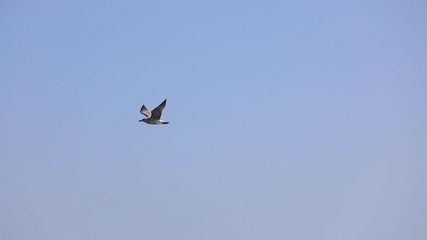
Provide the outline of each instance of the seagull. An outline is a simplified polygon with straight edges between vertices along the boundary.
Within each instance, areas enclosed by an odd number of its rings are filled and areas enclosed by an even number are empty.
[[[141,122],[145,122],[145,123],[154,125],[161,124],[166,124],[170,123],[166,121],[160,119],[163,109],[165,108],[167,99],[165,99],[162,103],[151,111],[151,112],[143,105],[140,110],[140,113],[147,117],[140,120],[138,121]]]

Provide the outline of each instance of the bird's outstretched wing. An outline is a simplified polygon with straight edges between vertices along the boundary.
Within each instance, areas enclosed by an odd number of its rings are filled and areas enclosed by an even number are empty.
[[[146,105],[143,105],[140,110],[140,113],[144,115],[148,118],[150,118],[152,114],[150,112],[145,106]]]
[[[158,120],[159,118],[160,120],[161,116],[162,112],[166,105],[166,100],[167,102],[166,98],[161,104],[154,109],[153,109],[151,113],[151,117]]]

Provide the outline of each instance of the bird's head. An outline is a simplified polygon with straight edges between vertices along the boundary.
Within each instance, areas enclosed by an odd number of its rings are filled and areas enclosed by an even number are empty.
[[[146,122],[146,118],[139,120],[139,122]]]

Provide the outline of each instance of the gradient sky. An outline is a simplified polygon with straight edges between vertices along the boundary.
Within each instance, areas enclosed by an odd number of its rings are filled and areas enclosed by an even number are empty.
[[[0,6],[0,239],[15,240],[137,239],[186,240],[253,240],[314,239],[337,240],[404,239],[427,240],[427,13],[427,1],[417,1],[278,1],[223,0],[207,1],[53,1],[3,0]],[[138,123],[142,103],[151,109],[167,97],[168,103],[162,117],[172,123],[164,126],[154,126]]]

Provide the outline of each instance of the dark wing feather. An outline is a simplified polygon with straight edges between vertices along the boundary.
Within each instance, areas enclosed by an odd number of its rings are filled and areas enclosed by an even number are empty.
[[[161,117],[162,112],[166,105],[166,100],[167,102],[166,98],[161,104],[154,109],[153,109],[151,113],[151,117],[154,119],[160,119]]]
[[[140,113],[144,115],[148,118],[152,117],[151,116],[151,114],[150,111],[144,106],[146,105],[143,105],[140,110]]]

